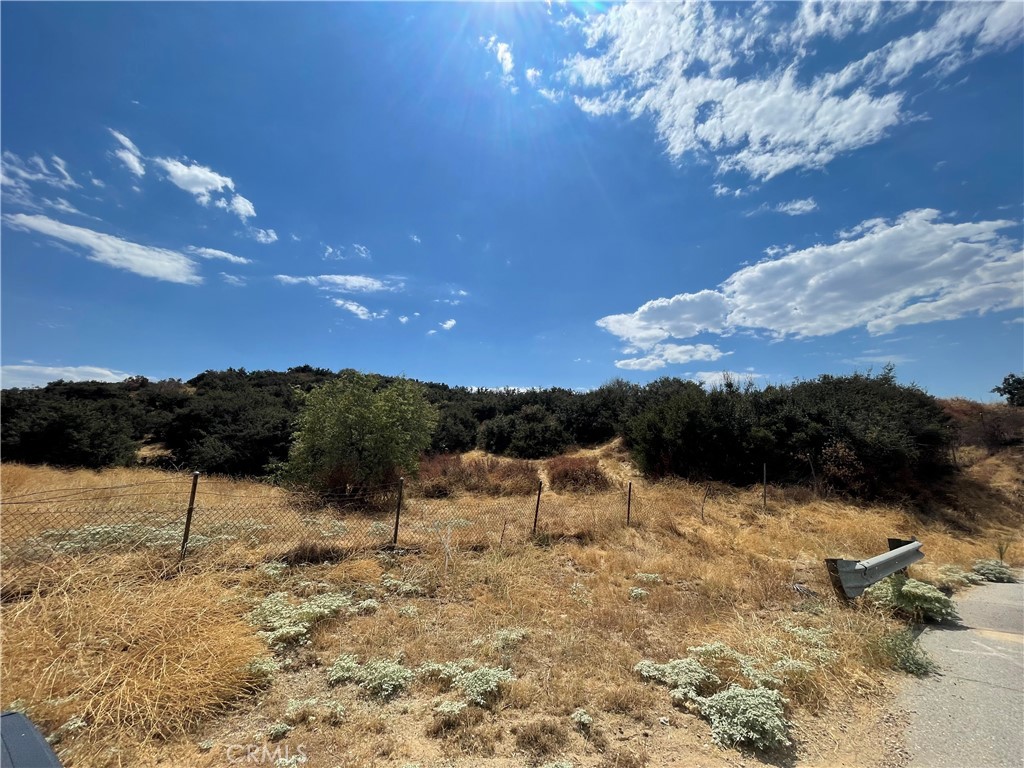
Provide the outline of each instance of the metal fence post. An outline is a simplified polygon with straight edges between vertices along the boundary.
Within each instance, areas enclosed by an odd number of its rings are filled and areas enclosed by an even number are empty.
[[[538,481],[538,488],[532,532],[536,536],[538,522],[541,494],[543,485],[542,481]]]
[[[400,518],[404,488],[404,477],[399,479],[398,498],[395,516],[395,521],[392,545],[397,546],[399,530]]]
[[[180,555],[180,559],[184,560],[189,537],[191,524],[194,510],[194,506],[200,472],[196,470],[193,474],[189,501],[186,516]]]
[[[628,484],[627,497],[627,515],[626,522],[627,528],[630,524],[631,516],[631,509],[632,487],[632,483],[631,480]]]

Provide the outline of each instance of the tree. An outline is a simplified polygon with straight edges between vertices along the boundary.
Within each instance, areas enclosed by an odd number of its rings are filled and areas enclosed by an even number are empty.
[[[1024,407],[1024,377],[1011,373],[1003,378],[1003,383],[990,391],[1006,398],[1008,405],[1016,407]]]
[[[429,447],[438,419],[437,409],[427,401],[422,385],[406,379],[393,379],[385,387],[380,377],[346,370],[336,379],[300,396],[302,403],[284,477],[317,491],[350,494],[360,490],[396,481],[402,473],[416,473],[419,456]]]

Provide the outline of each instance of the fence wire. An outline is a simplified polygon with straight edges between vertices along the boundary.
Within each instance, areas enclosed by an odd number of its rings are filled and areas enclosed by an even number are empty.
[[[303,548],[327,548],[342,554],[391,548],[419,550],[482,549],[551,538],[591,538],[629,524],[643,524],[643,503],[634,487],[592,494],[556,493],[542,488],[531,494],[497,496],[457,494],[442,498],[425,498],[415,483],[399,483],[322,498],[263,485],[257,492],[234,489],[229,482],[215,478],[198,479],[192,511],[188,515],[192,477],[174,480],[92,488],[70,488],[0,499],[0,563],[7,570],[27,563],[51,562],[71,557],[143,550],[182,551],[187,557],[200,557],[213,550],[230,546],[253,548],[268,547],[280,553]]]

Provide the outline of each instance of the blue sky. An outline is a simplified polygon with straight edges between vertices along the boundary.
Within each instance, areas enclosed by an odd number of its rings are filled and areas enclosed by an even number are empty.
[[[712,381],[725,370],[772,383],[896,364],[898,377],[938,394],[987,398],[1006,373],[1024,369],[1024,65],[1024,4],[1013,3],[903,4],[896,3],[655,5],[499,4],[2,4],[2,357],[4,386],[34,385],[54,378],[189,377],[208,368],[346,367],[463,385],[593,387],[618,375],[641,383],[666,374]]]

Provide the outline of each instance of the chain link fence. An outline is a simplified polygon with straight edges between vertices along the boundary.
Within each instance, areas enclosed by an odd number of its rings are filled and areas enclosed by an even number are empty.
[[[538,484],[536,493],[526,495],[455,494],[446,498],[423,497],[416,484],[402,482],[324,499],[267,485],[241,490],[229,480],[195,475],[128,485],[40,491],[0,499],[0,565],[6,570],[33,563],[59,564],[61,558],[143,550],[170,550],[190,559],[229,545],[280,550],[325,548],[339,555],[396,548],[412,550],[485,549],[535,540],[543,542],[561,538],[593,539],[616,528],[644,523],[644,504],[633,486],[597,493],[555,493]]]

